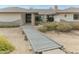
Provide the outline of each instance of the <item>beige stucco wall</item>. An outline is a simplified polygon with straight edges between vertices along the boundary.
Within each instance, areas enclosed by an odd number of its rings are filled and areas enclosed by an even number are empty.
[[[72,21],[73,21],[73,14],[59,14],[54,16],[54,20],[59,22],[61,20]],[[65,17],[65,15],[66,15],[66,16]]]

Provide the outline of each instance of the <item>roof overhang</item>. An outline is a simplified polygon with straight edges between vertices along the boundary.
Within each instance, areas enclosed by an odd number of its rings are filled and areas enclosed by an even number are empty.
[[[56,14],[79,14],[79,12],[56,12]]]

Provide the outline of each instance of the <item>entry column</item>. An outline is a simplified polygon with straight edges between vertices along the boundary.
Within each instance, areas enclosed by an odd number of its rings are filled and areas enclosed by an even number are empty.
[[[35,25],[35,14],[33,12],[31,15],[31,21],[32,25]]]
[[[47,15],[44,15],[44,22],[47,22]]]

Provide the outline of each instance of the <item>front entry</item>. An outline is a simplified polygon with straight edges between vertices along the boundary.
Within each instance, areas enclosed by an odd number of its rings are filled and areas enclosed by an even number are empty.
[[[26,20],[25,18],[26,23],[31,23],[31,14],[29,13],[26,14]]]

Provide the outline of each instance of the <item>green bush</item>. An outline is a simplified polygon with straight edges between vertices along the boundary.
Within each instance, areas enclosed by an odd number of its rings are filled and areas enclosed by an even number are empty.
[[[57,23],[55,22],[51,22],[53,23],[48,23],[43,26],[46,27],[48,31],[55,30],[57,25]]]
[[[72,26],[68,23],[64,22],[61,23],[61,21],[57,26],[56,28],[58,31],[67,32],[72,30]]]
[[[37,29],[42,32],[47,32],[47,28],[43,26],[41,26]]]
[[[4,36],[0,36],[0,54],[6,53],[10,53],[11,52],[15,49],[7,40]]]

